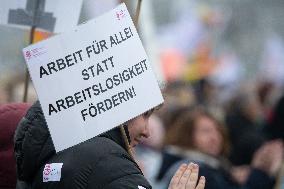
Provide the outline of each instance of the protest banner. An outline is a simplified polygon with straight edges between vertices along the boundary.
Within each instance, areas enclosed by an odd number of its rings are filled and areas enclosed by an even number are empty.
[[[78,23],[80,13],[82,4],[82,0],[59,0],[55,1],[49,0],[10,0],[1,2],[0,11],[0,24],[7,24],[17,26],[28,26],[30,27],[35,26],[39,28],[43,29],[47,31],[57,33],[67,31],[75,27]]]
[[[93,137],[121,124],[162,103],[163,99],[157,82],[149,61],[130,16],[125,4],[121,4],[113,10],[99,17],[77,27],[72,31],[52,37],[46,40],[24,48],[23,52],[32,80],[34,84],[57,152],[77,144]]]

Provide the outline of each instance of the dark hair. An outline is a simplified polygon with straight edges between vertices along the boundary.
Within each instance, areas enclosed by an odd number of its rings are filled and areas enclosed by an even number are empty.
[[[147,111],[142,114],[144,116],[142,117],[147,117],[147,118],[151,116],[154,112],[159,110],[163,105],[164,104],[161,104],[153,108],[151,108],[151,109]]]

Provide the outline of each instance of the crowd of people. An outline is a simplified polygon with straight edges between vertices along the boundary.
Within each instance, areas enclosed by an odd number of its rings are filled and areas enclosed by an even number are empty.
[[[284,135],[283,118],[284,98],[283,94],[274,92],[271,83],[263,83],[251,89],[240,88],[239,92],[234,93],[227,101],[218,101],[221,92],[207,80],[201,80],[196,83],[190,83],[179,81],[167,84],[162,91],[166,102],[157,110],[152,109],[118,127],[85,142],[58,153],[55,151],[39,101],[34,104],[20,103],[2,105],[0,111],[1,133],[1,141],[3,137],[3,152],[2,159],[6,164],[1,164],[1,184],[6,188],[28,189],[33,188],[85,188],[91,186],[95,188],[152,188],[162,189],[167,188],[174,189],[187,187],[187,189],[200,189],[204,188],[206,178],[206,189],[258,189],[283,189],[283,160],[284,148],[283,143]],[[59,182],[43,182],[46,165],[61,162],[64,166],[60,169],[62,176]]]
[[[96,137],[62,151],[56,153],[41,106],[38,100],[31,106],[25,103],[13,103],[0,106],[0,115],[1,131],[4,131],[6,136],[3,141],[1,156],[1,162],[6,164],[1,164],[0,177],[0,188],[10,189],[14,188],[19,189],[55,188],[101,188],[106,188],[126,188],[151,189],[151,186],[142,173],[141,169],[133,158],[131,150],[144,138],[149,137],[148,122],[150,117],[155,109],[149,110],[138,116],[126,122],[121,126],[110,130]],[[204,189],[206,180],[204,176],[199,177],[199,166],[193,163],[181,165],[171,179],[167,187],[170,189]]]
[[[22,89],[25,85],[23,76],[15,76],[5,71],[1,72],[5,79],[0,78],[0,189],[36,189],[89,188],[107,189],[111,188],[170,189],[284,189],[284,94],[283,86],[282,55],[283,47],[281,38],[273,23],[256,21],[263,19],[261,6],[249,6],[240,2],[243,6],[228,5],[225,12],[202,5],[193,4],[152,1],[167,7],[163,16],[157,17],[157,23],[163,23],[175,15],[177,22],[155,26],[161,30],[156,38],[161,41],[163,48],[159,50],[162,76],[168,83],[161,87],[165,102],[159,109],[149,110],[117,127],[91,139],[62,151],[56,153],[39,101],[36,101],[36,94],[30,84],[28,91],[29,102],[34,98],[35,104],[23,103],[13,103],[2,105],[3,102],[17,102],[22,100]],[[256,69],[246,63],[258,54],[264,54],[264,60],[259,62],[261,70],[271,81],[251,81],[243,80],[242,61],[246,64],[245,69]],[[265,16],[269,18],[269,12],[281,12],[280,5],[276,3],[266,9]],[[259,31],[259,36],[253,29],[246,33],[247,24],[259,23],[254,28],[271,28],[268,30]],[[84,81],[94,77],[93,67],[89,67],[89,71],[83,70]],[[255,20],[242,22],[243,18],[253,10]],[[264,36],[269,36],[264,43],[264,53],[259,52]],[[155,44],[151,36],[148,43]],[[216,36],[220,36],[221,42],[215,40]],[[144,70],[143,64],[143,60],[139,65]],[[248,70],[247,74],[257,75]],[[114,67],[110,56],[109,63]],[[251,47],[257,50],[249,52]],[[145,35],[145,42],[147,45],[147,36]],[[279,79],[279,84],[273,83]],[[57,66],[52,62],[51,67]],[[233,46],[229,45],[231,39]]]
[[[267,189],[283,188],[283,157],[284,149],[283,145],[284,133],[283,120],[284,94],[274,95],[273,88],[266,83],[253,90],[242,90],[234,94],[228,101],[217,102],[219,92],[209,81],[203,80],[193,84],[179,81],[166,85],[163,91],[165,102],[158,111],[153,109],[123,124],[123,131],[118,127],[90,140],[58,153],[56,153],[38,100],[34,105],[22,103],[10,104],[1,107],[0,114],[1,128],[5,140],[3,144],[4,154],[2,158],[7,164],[1,164],[2,169],[1,180],[3,187],[23,189],[34,188],[70,188],[74,187],[85,188],[89,186],[100,188],[151,188],[163,189],[168,188],[175,189],[181,187],[203,189],[206,177],[206,189],[254,189],[258,188]],[[43,182],[43,173],[48,165],[59,162],[65,164],[61,170],[62,177],[60,182]],[[182,186],[180,182],[185,177]]]
[[[153,115],[153,121],[150,120],[149,125],[152,135],[141,145],[136,148],[136,157],[148,178],[156,188],[166,188],[170,181],[170,179],[180,164],[188,162],[196,162],[200,167],[200,174],[206,177],[206,188],[211,189],[222,189],[239,188],[252,189],[257,188],[268,189],[283,187],[283,176],[280,171],[283,166],[283,143],[284,135],[283,110],[284,94],[276,92],[271,83],[259,83],[248,89],[240,87],[239,91],[235,92],[227,101],[218,101],[218,96],[221,92],[208,80],[202,80],[196,83],[192,84],[181,81],[167,84],[164,90],[165,103],[161,109]]]

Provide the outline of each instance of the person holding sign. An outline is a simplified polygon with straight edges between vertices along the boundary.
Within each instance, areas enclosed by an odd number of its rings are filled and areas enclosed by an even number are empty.
[[[65,34],[60,34],[41,42],[24,48],[23,53],[41,104],[37,102],[28,112],[26,116],[19,125],[15,137],[15,152],[18,178],[31,184],[31,188],[42,189],[48,188],[55,189],[89,188],[96,189],[124,188],[147,189],[152,188],[143,175],[141,170],[128,151],[129,146],[134,147],[144,138],[149,137],[148,122],[151,111],[146,111],[163,103],[164,100],[147,56],[125,4],[121,4],[114,9],[97,18],[89,21]],[[203,176],[198,183],[198,165],[190,165],[181,167],[172,181],[169,189],[204,189],[205,180]],[[118,128],[122,123],[123,127]]]
[[[123,125],[127,136],[127,141],[124,141],[119,128],[115,128],[89,140],[64,150],[56,153],[41,107],[38,101],[29,109],[26,115],[19,124],[15,134],[15,154],[17,165],[17,175],[19,180],[24,181],[28,184],[30,188],[39,188],[43,189],[48,188],[54,189],[61,188],[59,189],[69,188],[67,189],[78,188],[107,189],[114,188],[121,189],[130,188],[147,189],[152,188],[144,176],[138,165],[127,151],[128,144],[133,147],[139,143],[143,138],[149,136],[148,123],[149,117],[153,111],[148,111],[132,119]],[[168,189],[204,189],[205,185],[205,177],[198,178],[198,167],[195,163],[187,165],[183,164],[174,175]]]

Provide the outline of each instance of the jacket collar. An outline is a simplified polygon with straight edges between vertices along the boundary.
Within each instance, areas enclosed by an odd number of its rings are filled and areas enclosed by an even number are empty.
[[[127,150],[127,147],[123,137],[122,138],[122,134],[120,130],[120,127],[116,127],[98,136],[100,137],[104,137],[109,139],[113,141],[122,147],[126,150]],[[127,141],[129,146],[130,143],[130,137],[127,125],[123,125],[128,141]]]

